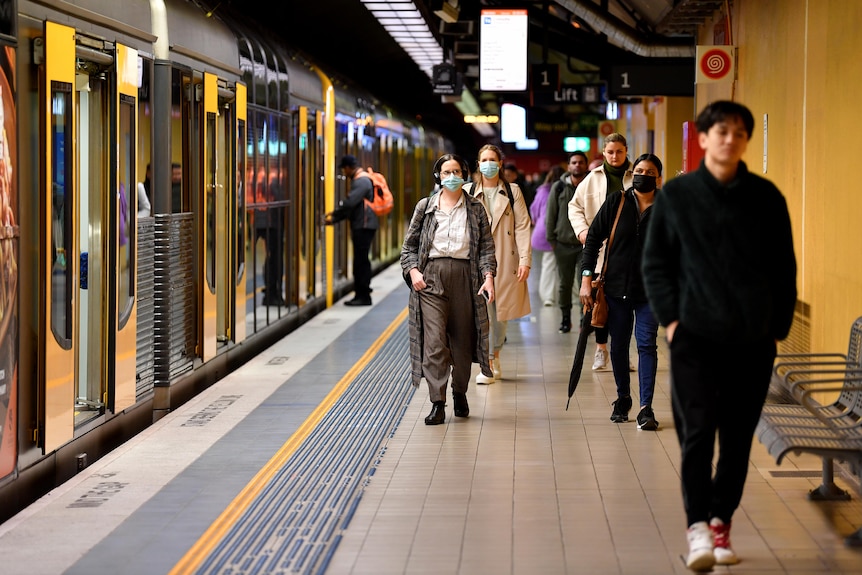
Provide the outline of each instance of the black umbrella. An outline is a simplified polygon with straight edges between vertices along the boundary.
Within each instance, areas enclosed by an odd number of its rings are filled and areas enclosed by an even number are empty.
[[[580,378],[586,352],[588,337],[595,330],[591,324],[592,310],[590,309],[584,313],[580,326],[579,335],[577,343],[568,385],[568,398],[566,406],[567,411],[571,400],[571,399],[578,385]]]

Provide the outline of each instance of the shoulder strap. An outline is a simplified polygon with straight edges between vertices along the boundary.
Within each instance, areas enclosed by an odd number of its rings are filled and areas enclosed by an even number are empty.
[[[617,225],[619,221],[625,200],[625,192],[621,190],[621,199],[610,234],[602,271],[602,276],[604,277],[608,262],[611,248],[614,238]]]
[[[367,193],[365,199],[372,202],[374,201],[374,190],[375,186],[373,178],[367,170],[363,168],[363,171],[356,174],[353,178],[354,179],[362,177],[368,178],[372,184],[370,200]],[[370,168],[367,169],[370,170]]]
[[[509,200],[510,206],[514,213],[514,199],[509,182],[501,177],[501,180],[503,184],[507,194]]]

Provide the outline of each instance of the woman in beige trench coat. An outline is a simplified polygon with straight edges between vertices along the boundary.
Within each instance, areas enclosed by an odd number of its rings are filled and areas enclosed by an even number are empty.
[[[489,144],[482,147],[479,151],[477,172],[472,183],[463,188],[484,204],[490,221],[497,262],[497,271],[495,280],[496,301],[487,304],[491,328],[490,337],[493,353],[490,361],[494,377],[489,377],[480,373],[475,381],[480,384],[490,384],[502,378],[500,363],[500,352],[505,341],[508,320],[523,317],[531,312],[527,281],[531,265],[531,224],[528,210],[522,192],[517,184],[504,182],[500,174],[502,163],[502,152],[498,147]]]

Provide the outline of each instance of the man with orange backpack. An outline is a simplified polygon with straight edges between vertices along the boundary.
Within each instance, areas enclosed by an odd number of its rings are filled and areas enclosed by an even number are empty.
[[[344,303],[349,306],[367,306],[372,304],[370,287],[372,272],[369,254],[372,242],[379,225],[378,217],[365,200],[373,198],[374,188],[372,180],[358,164],[356,157],[352,155],[345,155],[338,164],[342,174],[351,181],[351,187],[347,197],[331,212],[324,216],[325,225],[331,225],[349,218],[354,249],[353,263],[354,289],[354,298]]]

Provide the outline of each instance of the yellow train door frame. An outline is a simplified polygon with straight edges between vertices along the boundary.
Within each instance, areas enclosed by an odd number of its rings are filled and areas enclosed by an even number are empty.
[[[202,358],[205,362],[217,355],[217,331],[218,315],[216,285],[217,264],[218,260],[215,235],[217,214],[216,198],[218,193],[216,176],[217,172],[216,160],[218,145],[217,139],[218,95],[217,77],[209,73],[203,73],[203,118],[201,136],[201,142],[203,169],[202,196],[199,200],[201,218],[199,256],[201,277],[199,277],[201,309],[201,328]]]
[[[246,249],[247,239],[245,197],[246,192],[244,184],[246,171],[247,153],[247,89],[245,85],[237,83],[235,87],[236,131],[234,155],[235,171],[233,181],[233,204],[232,209],[233,217],[231,237],[236,238],[232,251],[232,258],[231,267],[235,275],[234,289],[233,342],[238,343],[244,340],[246,335]]]
[[[117,238],[120,238],[120,230],[124,228],[128,239],[126,243],[127,253],[119,246],[112,252],[117,255],[115,281],[117,308],[115,312],[116,321],[112,338],[115,342],[113,390],[113,411],[117,413],[134,404],[136,399],[136,362],[137,302],[135,297],[137,282],[136,268],[137,244],[136,224],[137,212],[137,189],[136,174],[138,115],[138,89],[137,85],[138,55],[137,50],[117,44],[115,60],[117,85],[115,107],[115,139],[117,147],[117,169],[118,188],[127,193],[125,211],[117,207]],[[124,226],[120,227],[119,216],[128,218]],[[117,202],[122,201],[118,193]]]
[[[72,214],[77,213],[78,196],[74,152],[77,148],[75,118],[75,29],[50,22],[45,22],[45,71],[44,100],[42,104],[43,124],[46,134],[44,142],[43,216],[41,282],[45,290],[40,312],[42,318],[40,359],[44,370],[42,402],[44,431],[43,446],[47,454],[74,437],[75,360],[76,352],[73,334],[78,333],[74,313],[79,273],[77,228],[71,222]]]

